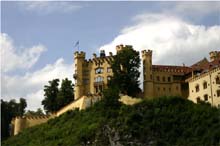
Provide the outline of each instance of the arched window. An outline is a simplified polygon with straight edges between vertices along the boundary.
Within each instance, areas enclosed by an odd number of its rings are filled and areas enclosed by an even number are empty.
[[[103,73],[103,68],[99,68],[101,67],[97,68],[96,67],[95,72],[96,74],[100,74]]]
[[[197,96],[196,100],[198,104],[200,101],[201,101],[199,96],[198,98]]]
[[[196,92],[199,92],[199,86],[198,83],[195,87]]]
[[[203,84],[203,89],[206,89],[207,88],[207,84],[206,80]]]
[[[107,76],[107,79],[108,81],[111,80],[111,76]]]
[[[206,93],[204,96],[204,101],[208,101],[208,95]]]

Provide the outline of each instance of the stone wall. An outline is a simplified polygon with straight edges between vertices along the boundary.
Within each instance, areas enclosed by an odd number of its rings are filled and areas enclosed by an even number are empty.
[[[70,110],[72,110],[77,108],[80,110],[85,109],[89,107],[95,103],[96,102],[102,99],[101,98],[100,96],[92,96],[86,97],[88,96],[82,96],[82,97],[76,100],[62,108],[60,110],[55,113],[51,115],[43,116],[30,116],[16,117],[12,120],[11,125],[12,123],[12,135],[16,135],[24,129],[41,124],[46,122],[50,119],[56,117],[57,117]]]

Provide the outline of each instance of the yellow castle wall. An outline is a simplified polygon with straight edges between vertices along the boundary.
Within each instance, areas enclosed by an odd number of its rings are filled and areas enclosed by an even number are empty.
[[[197,98],[198,98],[203,101],[205,101],[205,95],[208,95],[208,100],[205,102],[209,102],[211,105],[216,106],[220,106],[220,95],[218,98],[217,93],[217,91],[220,90],[220,84],[218,84],[216,83],[216,79],[217,75],[220,79],[220,68],[217,68],[209,72],[192,78],[188,80],[189,82],[189,95],[188,99],[196,103],[197,103]],[[203,83],[206,82],[207,82],[207,88],[205,89],[204,90]],[[196,86],[198,85],[199,87],[199,91],[196,91]]]

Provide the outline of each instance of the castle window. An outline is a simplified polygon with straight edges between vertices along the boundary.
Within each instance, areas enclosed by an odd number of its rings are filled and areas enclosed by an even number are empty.
[[[103,73],[103,68],[97,68],[95,71],[96,74],[100,74]]]
[[[206,89],[207,87],[207,82],[204,82],[203,85],[203,89]]]
[[[179,88],[180,87],[176,86],[176,90],[179,90]]]
[[[160,81],[160,77],[158,75],[157,77],[157,81]]]
[[[150,76],[150,79],[152,79],[152,73]]]
[[[111,70],[111,67],[107,67],[107,71],[108,73],[111,72],[112,68]]]
[[[165,82],[165,77],[161,78],[163,79],[163,82]]]
[[[95,82],[103,82],[104,80],[104,78],[100,76],[99,76],[95,78]]]
[[[217,90],[217,97],[220,97],[220,90]]]
[[[196,85],[195,88],[196,92],[199,92],[199,85]]]
[[[220,84],[220,79],[218,75],[216,78],[216,84]]]
[[[198,104],[200,101],[201,101],[199,96],[198,98],[197,96],[196,100]]]
[[[208,101],[208,95],[206,93],[204,96],[204,101]]]
[[[164,86],[163,90],[166,91],[166,88]]]
[[[83,83],[86,84],[90,83],[89,82],[89,80],[87,79],[83,79]]]
[[[111,76],[108,76],[107,79],[108,81],[111,80]]]
[[[158,87],[158,91],[160,91],[160,87]]]
[[[168,82],[171,82],[171,78],[169,76],[168,78]]]

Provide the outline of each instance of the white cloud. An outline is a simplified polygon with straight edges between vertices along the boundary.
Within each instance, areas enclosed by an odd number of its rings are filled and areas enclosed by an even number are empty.
[[[47,49],[42,45],[37,45],[30,48],[26,48],[21,52],[16,51],[19,50],[13,45],[13,41],[7,34],[3,33],[2,32],[0,36],[1,52],[1,68],[3,72],[7,72],[12,71],[18,69],[27,69],[33,66],[38,60],[42,52],[43,52]]]
[[[82,8],[82,5],[77,4],[76,2],[54,1],[34,1],[30,2],[31,1],[27,2],[23,2],[21,6],[26,9],[26,10],[31,11],[47,14],[53,12],[65,12],[63,13],[69,12],[73,12],[78,10]]]
[[[149,49],[153,50],[153,64],[174,65],[182,65],[183,62],[187,65],[190,65],[198,61],[204,57],[208,57],[208,53],[213,50],[220,50],[220,25],[207,27],[202,25],[195,25],[185,21],[173,16],[164,15],[160,14],[143,14],[135,17],[136,24],[128,27],[125,27],[117,37],[115,37],[113,41],[100,47],[100,48],[105,50],[107,52],[111,52],[115,53],[115,46],[121,44],[133,45],[134,49],[140,51],[145,49]],[[142,66],[140,69],[141,73],[140,79],[142,83]]]
[[[153,63],[160,64],[166,64],[181,65],[183,62],[189,65],[208,55],[209,51],[214,50],[218,50],[220,45],[220,26],[214,26],[208,27],[201,25],[195,25],[172,16],[170,16],[159,14],[144,14],[142,15],[138,15],[133,19],[137,22],[135,25],[124,28],[121,32],[113,41],[108,44],[102,46],[101,49],[105,49],[107,53],[108,52],[115,52],[115,46],[120,44],[124,44],[133,45],[134,48],[139,51],[146,49],[153,49]]]
[[[56,78],[63,79],[67,77],[68,79],[72,79],[73,71],[73,65],[71,64],[65,64],[64,59],[60,58],[53,64],[49,64],[47,65],[43,68],[37,71],[33,72],[28,72],[23,76],[13,75],[15,76],[5,75],[3,74],[1,77],[1,81],[2,88],[1,86],[2,91],[2,95],[3,99],[8,100],[15,98],[18,98],[23,97],[27,100],[28,104],[28,109],[30,109],[34,110],[41,106],[41,102],[44,98],[43,94],[44,94],[43,90],[44,86],[48,84],[48,81],[52,80]]]

